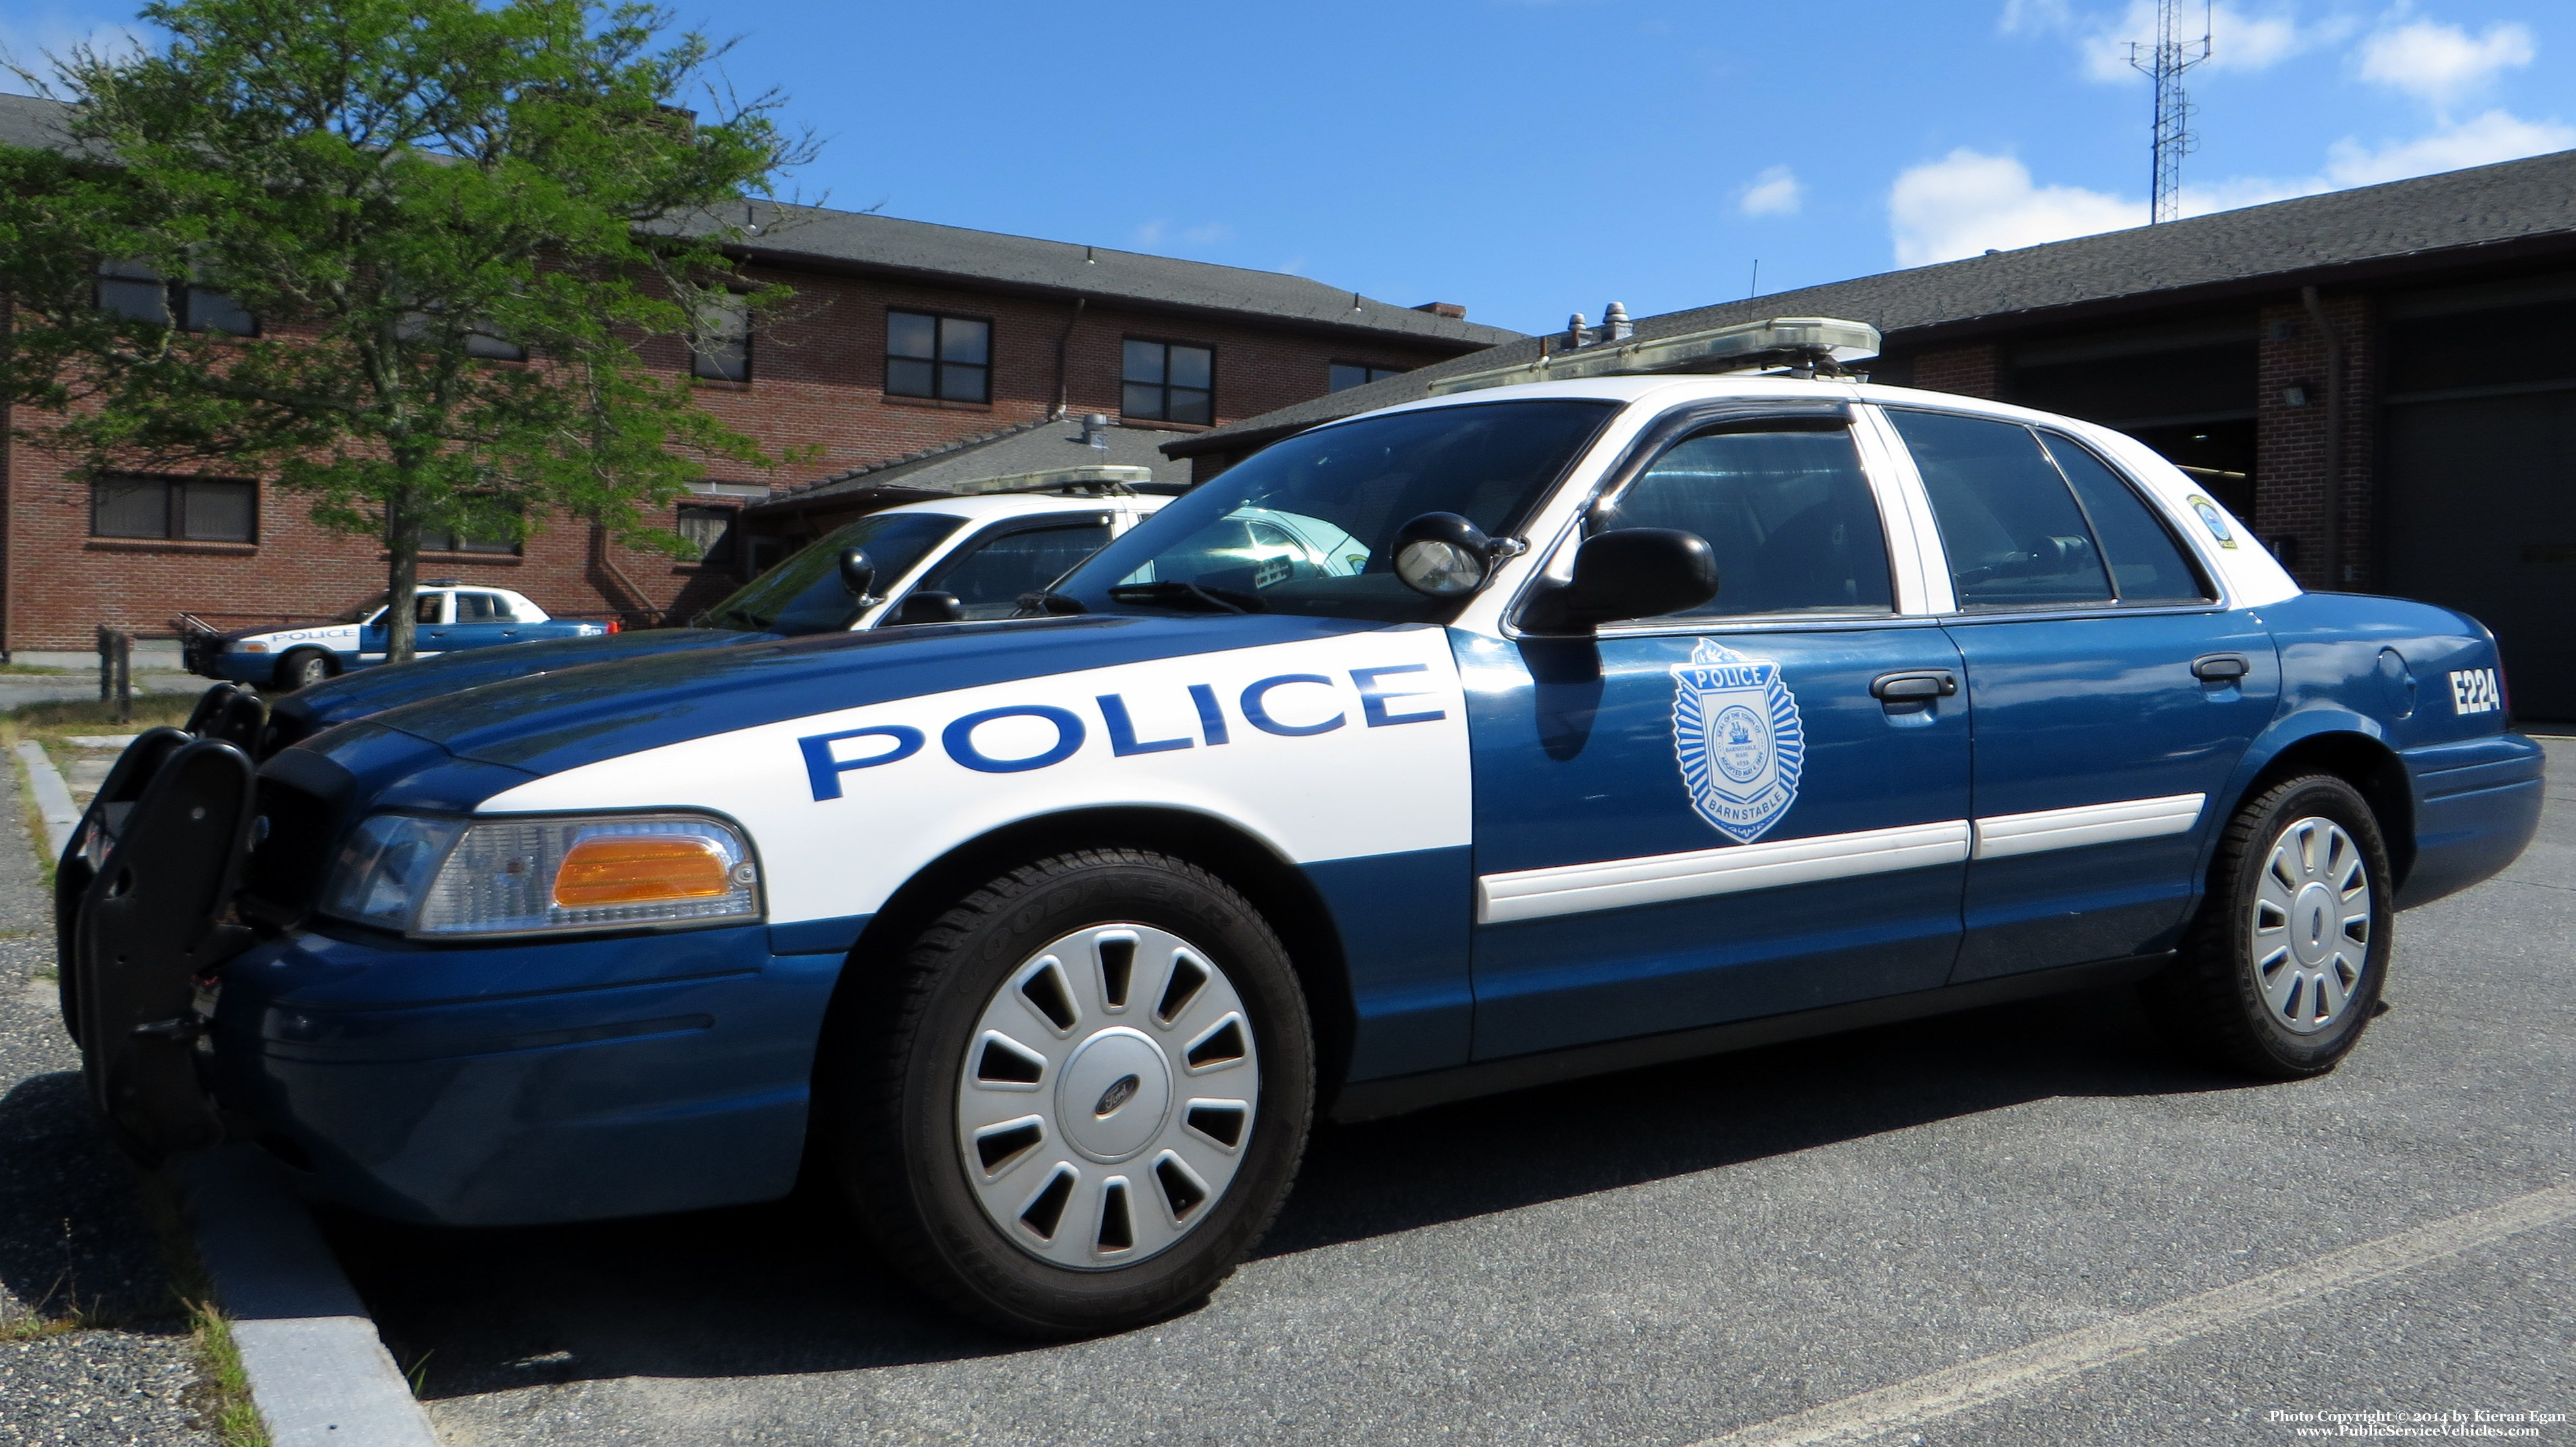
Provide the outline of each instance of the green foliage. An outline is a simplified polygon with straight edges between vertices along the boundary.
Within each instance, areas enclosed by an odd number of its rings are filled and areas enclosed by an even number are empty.
[[[424,531],[519,537],[557,509],[629,543],[683,554],[688,546],[654,524],[712,457],[767,467],[780,461],[693,404],[691,379],[643,365],[656,338],[703,344],[727,306],[774,307],[786,289],[748,285],[728,248],[746,235],[750,201],[811,149],[778,128],[774,94],[740,102],[707,85],[705,119],[676,105],[703,85],[722,49],[647,6],[565,0],[155,0],[141,15],[171,37],[161,51],[128,57],[83,48],[54,59],[56,85],[75,103],[62,151],[0,150],[0,288],[15,310],[0,361],[0,398],[51,410],[46,425],[20,434],[75,455],[85,470],[256,471],[309,498],[318,522],[388,542],[394,654],[408,657],[417,551]],[[100,304],[99,264],[129,263],[227,295],[258,321],[258,336],[235,336]],[[524,363],[474,355],[493,338],[526,349]]]

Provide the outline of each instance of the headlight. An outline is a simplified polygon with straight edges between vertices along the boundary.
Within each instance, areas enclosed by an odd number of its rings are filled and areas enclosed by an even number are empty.
[[[724,822],[698,815],[535,817],[480,821],[383,814],[365,820],[343,847],[323,896],[323,913],[420,937],[441,938],[748,921],[761,916],[757,871],[744,837]]]

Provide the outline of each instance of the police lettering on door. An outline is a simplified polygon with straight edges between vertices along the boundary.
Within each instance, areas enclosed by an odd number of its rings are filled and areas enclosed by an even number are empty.
[[[938,731],[941,750],[954,764],[980,773],[1017,773],[1055,766],[1079,754],[1092,733],[1083,715],[1067,707],[1035,703],[998,706],[960,715]],[[1267,676],[1243,687],[1232,700],[1242,721],[1263,733],[1300,739],[1332,733],[1351,722],[1334,678],[1317,672]],[[853,771],[899,763],[923,752],[930,740],[923,728],[883,723],[797,739],[815,802],[843,798],[842,776]],[[1222,700],[1211,684],[1189,684],[1185,688],[1197,726],[1193,731],[1154,738],[1141,738],[1124,694],[1102,693],[1093,700],[1112,758],[1229,744],[1233,734]],[[1363,726],[1371,729],[1446,719],[1446,710],[1402,701],[1428,695],[1428,690],[1402,688],[1400,675],[1429,672],[1422,663],[1347,670]],[[1022,752],[977,737],[979,729],[1028,719],[1038,727],[1013,731],[1015,739],[1040,745]]]

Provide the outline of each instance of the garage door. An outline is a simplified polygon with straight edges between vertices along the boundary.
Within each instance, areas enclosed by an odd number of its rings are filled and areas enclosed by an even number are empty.
[[[2576,389],[2394,405],[2386,410],[2385,529],[2386,591],[2454,606],[2481,619],[2497,633],[2517,715],[2533,719],[2576,720]]]

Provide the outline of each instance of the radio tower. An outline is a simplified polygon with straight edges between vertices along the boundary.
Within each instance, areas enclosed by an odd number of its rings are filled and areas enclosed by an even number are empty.
[[[2130,64],[2153,79],[2154,100],[2151,225],[2176,219],[2182,159],[2197,147],[2187,124],[2193,109],[2182,86],[2183,72],[2211,57],[2211,6],[2205,3],[2204,34],[2195,41],[2177,38],[2179,0],[2159,0],[2156,39],[2151,50],[2132,41]]]

